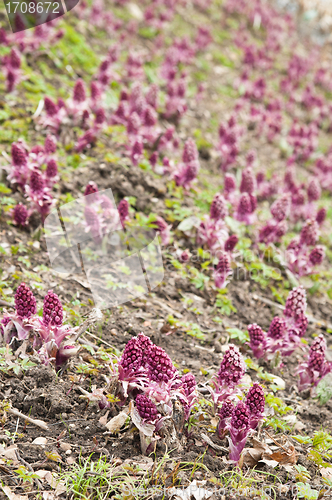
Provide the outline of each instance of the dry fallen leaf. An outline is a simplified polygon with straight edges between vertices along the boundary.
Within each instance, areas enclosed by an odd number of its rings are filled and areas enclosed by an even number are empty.
[[[332,480],[332,467],[328,467],[327,468],[323,468],[320,470],[321,476],[327,479]]]
[[[263,454],[266,457],[272,454],[272,450],[264,443],[254,437],[252,438],[253,448],[245,448],[243,452],[239,464],[239,466],[241,469],[244,464],[251,468],[257,465],[258,462],[262,460]]]
[[[287,451],[282,450],[272,453],[269,457],[270,459],[275,460],[281,464],[296,464],[297,462],[297,457],[298,455],[293,444],[289,444]]]
[[[39,437],[35,439],[33,439],[35,440],[31,443],[36,445],[45,446],[47,443],[47,439],[44,437]]]
[[[71,445],[69,443],[61,442],[60,445],[61,450],[65,451],[65,452],[69,450],[71,450]]]
[[[128,410],[126,411],[122,411],[117,415],[110,420],[106,425],[106,427],[110,433],[114,433],[118,432],[125,423],[127,419],[128,415]]]
[[[17,458],[15,450],[17,450],[18,449],[16,445],[12,445],[8,447],[2,452],[2,455],[6,457],[8,459],[17,461]]]
[[[28,496],[23,495],[18,495],[12,492],[12,491],[9,486],[0,485],[3,491],[9,499],[10,500],[28,500]]]
[[[102,425],[106,426],[109,413],[109,411],[107,411],[101,418],[100,416],[99,423]]]

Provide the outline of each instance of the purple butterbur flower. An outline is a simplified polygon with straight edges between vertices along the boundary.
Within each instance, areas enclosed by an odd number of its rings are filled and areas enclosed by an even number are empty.
[[[90,90],[91,100],[93,101],[97,101],[100,99],[101,95],[101,90],[97,82],[93,81],[92,81],[90,85]]]
[[[106,123],[106,116],[105,112],[103,108],[98,108],[95,112],[96,117],[95,118],[95,125],[97,126],[102,125],[105,121]]]
[[[16,143],[12,143],[11,152],[12,160],[14,165],[20,167],[26,164],[27,160],[27,154],[25,150],[24,150],[22,146]]]
[[[274,317],[270,325],[268,332],[268,337],[275,340],[283,339],[284,336],[286,331],[286,323],[284,319],[279,317]]]
[[[58,169],[56,161],[54,159],[50,159],[47,163],[46,171],[45,171],[47,179],[53,179],[58,176]]]
[[[319,181],[316,179],[312,179],[309,184],[308,187],[307,192],[309,201],[316,201],[320,199],[321,195],[321,187]]]
[[[233,192],[236,188],[236,182],[235,177],[231,174],[225,174],[224,181],[224,190],[225,196],[228,200],[228,195]]]
[[[9,323],[12,321],[11,316],[5,316],[1,319],[0,324],[0,334],[4,336],[5,334],[5,330]]]
[[[316,218],[317,223],[320,225],[325,221],[326,217],[326,210],[324,207],[320,209],[319,210],[317,213]]]
[[[183,394],[184,394],[184,398],[179,394],[182,403],[184,408],[185,415],[185,419],[188,420],[192,409],[198,398],[197,385],[195,377],[192,373],[188,373],[182,376],[181,381],[176,381],[179,386],[178,389],[182,390]]]
[[[248,331],[250,339],[249,344],[253,352],[254,356],[258,359],[265,356],[266,352],[266,334],[259,325],[255,324],[250,324],[248,327]]]
[[[308,246],[312,246],[315,245],[318,240],[319,234],[319,227],[317,222],[313,219],[308,219],[310,220],[307,220],[302,228],[300,236],[300,242],[302,245],[304,244]]]
[[[198,152],[197,147],[193,139],[189,138],[185,143],[183,153],[182,159],[184,163],[190,163],[198,160]]]
[[[37,194],[41,193],[44,189],[45,185],[43,177],[41,173],[37,170],[33,170],[31,174],[30,179],[29,185],[30,189],[33,194]]]
[[[15,207],[13,211],[13,215],[14,223],[22,227],[28,225],[28,218],[29,216],[27,208],[21,203],[20,203],[15,206]]]
[[[213,377],[212,382],[214,389],[209,389],[212,395],[214,404],[214,409],[216,409],[219,404],[235,394],[237,392],[236,387],[244,375],[246,368],[244,360],[237,347],[233,344],[229,344],[228,348],[225,352],[218,373]]]
[[[227,252],[233,252],[233,251],[239,240],[237,236],[236,235],[232,235],[225,241],[224,250]]]
[[[85,87],[84,83],[82,79],[78,79],[75,84],[73,94],[73,100],[77,103],[81,103],[85,101],[86,99],[86,94]]]
[[[218,411],[217,415],[219,418],[219,422],[217,428],[217,432],[220,439],[224,439],[228,431],[228,430],[233,413],[235,408],[233,402],[230,400],[226,400]]]
[[[80,152],[85,149],[92,146],[91,145],[96,141],[96,131],[93,129],[89,129],[80,137],[79,138],[75,148],[77,152]]]
[[[251,417],[250,418],[250,427],[254,430],[257,426],[259,422],[263,417],[265,406],[265,400],[264,391],[262,387],[259,383],[255,382],[248,392],[245,401],[245,403],[250,412]]]
[[[289,194],[288,193],[283,195],[280,198],[275,201],[271,207],[271,212],[273,216],[276,220],[280,222],[286,219],[290,213],[291,201]]]
[[[44,299],[43,312],[43,321],[44,325],[49,326],[47,325],[60,327],[62,325],[63,317],[63,307],[59,298],[57,294],[56,294],[50,289]]]
[[[151,380],[157,382],[168,382],[173,379],[176,374],[176,370],[171,360],[165,351],[160,347],[153,344],[149,349],[149,354],[147,359],[148,367],[148,375]]]
[[[287,317],[296,319],[304,314],[306,310],[307,305],[306,300],[306,294],[305,290],[302,285],[293,289],[289,294],[285,305],[284,314]]]
[[[318,246],[314,248],[310,251],[309,258],[310,263],[314,266],[322,264],[323,261],[325,256],[325,252],[324,247],[320,246]]]
[[[58,106],[54,103],[55,102],[48,97],[45,97],[44,102],[45,109],[47,114],[49,117],[53,117],[57,114],[58,110]]]
[[[245,192],[241,194],[238,204],[237,209],[235,216],[238,221],[244,222],[248,224],[252,224],[254,219],[253,214],[255,210],[257,205],[257,201],[254,195]]]
[[[210,207],[210,215],[211,219],[219,220],[225,218],[228,212],[226,202],[223,196],[219,193],[217,193],[214,197]]]
[[[157,215],[157,219],[153,223],[157,228],[160,234],[163,246],[167,246],[170,242],[170,230],[171,226],[167,224],[165,220],[161,217]]]
[[[25,283],[21,283],[17,290],[15,294],[15,307],[18,317],[23,318],[29,318],[36,314],[37,310],[36,305],[36,300],[33,294],[30,289]]]
[[[84,192],[84,196],[89,196],[89,195],[98,193],[98,188],[97,184],[93,181],[90,181],[87,185]],[[93,197],[93,202],[96,198],[97,197]],[[87,201],[86,199],[85,201]]]
[[[158,95],[159,89],[157,85],[156,84],[152,84],[149,88],[145,97],[146,98],[146,102],[155,109],[157,109],[158,105]]]
[[[243,193],[247,193],[251,194],[254,192],[256,183],[254,175],[252,170],[251,167],[247,167],[242,173],[242,177],[240,187],[240,192]]]
[[[251,417],[250,411],[245,402],[239,401],[233,412],[229,427],[229,436],[227,436],[229,443],[230,448],[230,452],[229,457],[230,461],[237,463],[240,460],[241,454],[245,446],[251,427],[250,423]]]
[[[56,152],[57,142],[55,137],[51,135],[48,135],[46,138],[44,146],[46,155],[47,154],[51,154]]]
[[[227,278],[232,274],[231,263],[231,261],[229,253],[225,252],[224,252],[219,256],[219,260],[217,265],[214,271],[214,276],[215,286],[218,288],[222,288],[226,283]]]
[[[187,165],[181,164],[178,170],[174,174],[174,178],[178,186],[183,186],[186,191],[191,187],[192,182],[196,179],[199,171],[199,161],[193,161]]]
[[[123,226],[128,219],[129,221],[129,204],[127,200],[123,199],[124,200],[121,200],[118,206],[118,210],[121,222]]]
[[[130,154],[133,165],[137,166],[139,162],[143,155],[143,144],[141,140],[142,139],[137,139],[134,143],[131,150],[131,154]]]
[[[318,382],[328,373],[332,371],[332,363],[326,360],[325,356],[326,354],[326,341],[323,335],[319,335],[313,342],[310,348],[308,359],[298,366],[297,373],[300,378],[298,386],[300,392],[309,388],[317,386]]]
[[[155,433],[159,431],[162,426],[165,417],[163,417],[159,414],[155,403],[145,394],[137,394],[135,402],[137,407],[132,407],[131,412],[131,417],[134,424],[138,429],[140,434],[141,451],[144,455],[148,455],[153,449],[153,447],[159,437]]]
[[[138,394],[135,401],[136,405],[136,407],[141,418],[145,421],[150,422],[150,423],[155,421],[159,416],[157,408],[155,404],[144,394]]]

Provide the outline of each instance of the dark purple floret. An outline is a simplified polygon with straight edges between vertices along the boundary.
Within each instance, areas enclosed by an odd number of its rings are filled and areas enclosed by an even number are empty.
[[[156,420],[159,416],[158,411],[155,404],[144,394],[138,394],[135,401],[136,402],[136,406],[140,417],[148,422],[152,422]]]
[[[30,187],[32,192],[35,193],[39,193],[43,191],[44,187],[44,180],[41,173],[37,170],[33,170],[30,177]]]
[[[250,425],[250,411],[246,404],[244,402],[240,401],[239,402],[233,412],[232,418],[231,421],[231,427],[237,430],[242,429],[249,429]]]
[[[9,56],[10,65],[15,69],[19,69],[21,65],[21,61],[19,53],[15,48],[12,48],[12,49]]]
[[[82,79],[78,79],[76,82],[74,89],[73,96],[73,100],[80,103],[85,101],[86,97],[86,95],[84,83]]]
[[[315,245],[318,239],[319,233],[318,223],[314,219],[310,219],[305,222],[305,223],[301,231],[300,238],[300,240],[301,244],[305,244],[309,246],[311,246]]]
[[[295,327],[297,331],[297,334],[301,337],[303,337],[307,329],[308,323],[308,319],[306,315],[304,314],[299,316],[298,315],[295,325]]]
[[[21,146],[16,143],[13,143],[11,149],[11,157],[12,155],[13,164],[17,166],[22,166],[26,164],[26,162],[27,156],[25,151]]]
[[[103,108],[100,108],[96,110],[96,116],[95,120],[96,124],[102,125],[100,124],[102,124],[106,121],[106,117],[105,112]]]
[[[236,182],[235,177],[231,174],[226,174],[224,180],[224,189],[226,193],[228,193],[232,192],[235,188],[236,186]]]
[[[231,262],[229,254],[225,252],[222,252],[219,258],[218,265],[217,263],[216,270],[217,274],[219,274],[225,276],[229,275],[231,271]]]
[[[142,351],[138,337],[133,337],[127,344],[122,355],[121,359],[119,364],[124,370],[133,372],[142,366]]]
[[[286,330],[286,324],[284,319],[279,317],[274,317],[270,325],[268,332],[268,336],[274,339],[280,339],[283,337]]]
[[[307,192],[309,201],[316,201],[320,199],[321,195],[321,189],[319,181],[316,179],[312,179],[309,184]]]
[[[195,376],[191,373],[186,373],[188,374],[183,375],[181,379],[182,385],[184,389],[185,395],[188,396],[195,390],[197,385],[196,382]]]
[[[51,154],[56,152],[57,142],[55,137],[51,135],[48,135],[45,140],[45,144],[44,145],[45,151],[47,154]]]
[[[98,192],[98,188],[97,184],[93,181],[90,181],[87,185],[84,192],[84,196],[87,196]]]
[[[288,295],[285,307],[284,314],[287,317],[291,317],[296,318],[300,316],[304,315],[307,306],[306,299],[306,294],[305,290],[302,285],[293,289]]]
[[[219,193],[217,193],[214,197],[210,207],[210,217],[217,220],[224,219],[227,214],[227,209],[226,202],[223,196]]]
[[[51,117],[57,114],[58,110],[58,107],[49,97],[45,97],[44,101],[45,111],[46,109],[46,114]]]
[[[314,371],[320,372],[323,371],[325,363],[325,356],[326,355],[321,352],[317,351],[312,351],[314,352],[310,352],[309,361],[309,368]]]
[[[36,304],[36,300],[33,294],[30,289],[25,283],[21,283],[17,290],[15,294],[15,305],[16,311],[19,317],[24,318],[28,318],[33,315],[35,315],[37,311]]]
[[[256,346],[257,346],[263,342],[264,342],[265,336],[264,332],[260,326],[256,324],[250,324],[248,327],[248,331],[250,338],[251,343]]]
[[[325,355],[327,348],[325,337],[321,334],[315,338],[310,348],[310,354],[314,352],[320,352]]]
[[[183,158],[182,156],[183,161],[185,164],[193,162],[198,160],[198,153],[196,145],[193,139],[189,138],[185,143],[183,153]]]
[[[259,383],[255,382],[249,390],[247,394],[245,403],[249,409],[251,414],[256,415],[264,413],[265,401],[264,391]]]
[[[245,364],[243,358],[238,349],[234,344],[230,344],[227,351],[225,353],[220,366],[217,377],[221,385],[231,385],[233,386],[237,384],[243,376],[245,372]]]
[[[94,82],[91,82],[90,88],[91,98],[94,100],[100,99],[101,93],[100,89],[97,83],[93,81]]]
[[[127,200],[123,199],[122,199],[119,204],[118,207],[118,211],[120,218],[121,222],[125,221],[128,217],[129,213],[129,204]]]
[[[15,223],[20,226],[24,226],[27,224],[28,216],[28,211],[26,207],[22,204],[20,203],[15,206],[13,216]]]
[[[325,208],[323,207],[317,212],[316,219],[317,223],[320,225],[324,222],[326,218],[326,214],[327,212]]]
[[[56,294],[50,289],[44,299],[43,312],[43,322],[47,327],[47,325],[54,326],[58,326],[58,327],[62,325],[63,317],[63,307],[59,298],[57,294]]]
[[[271,212],[273,216],[276,220],[280,222],[287,218],[290,208],[290,198],[288,194],[285,194],[280,198],[275,201],[271,207]]]
[[[252,194],[255,188],[255,177],[251,168],[252,167],[247,167],[242,173],[242,177],[240,187],[240,192],[243,193],[247,193]]]
[[[0,322],[0,332],[3,336],[4,332],[4,329],[8,324],[11,320],[12,319],[8,316],[4,316]]]
[[[235,408],[231,400],[226,400],[222,405],[218,412],[218,415],[220,419],[224,420],[224,419],[232,417],[233,413]]]
[[[174,376],[176,370],[171,360],[165,351],[159,346],[153,345],[149,350],[149,355],[147,361],[149,365],[149,376],[151,380],[158,382],[162,381],[167,382]]]
[[[309,257],[309,261],[310,261],[312,265],[319,265],[323,262],[325,254],[324,248],[321,246],[317,246],[310,252]]]
[[[228,252],[232,252],[237,244],[238,242],[238,238],[236,235],[232,235],[226,240],[224,249]]]
[[[50,159],[47,164],[46,172],[46,176],[50,179],[56,177],[58,173],[58,169],[56,161],[54,159]]]

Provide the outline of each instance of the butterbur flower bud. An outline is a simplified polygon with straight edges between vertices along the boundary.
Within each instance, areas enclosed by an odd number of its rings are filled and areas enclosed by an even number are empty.
[[[19,69],[21,65],[21,59],[18,51],[14,48],[12,48],[12,49],[9,56],[9,62],[12,68],[17,69]]]
[[[243,358],[238,349],[234,344],[230,344],[227,351],[225,353],[223,358],[217,375],[218,379],[220,385],[225,385],[233,387],[239,383],[245,372],[245,364]]]
[[[240,192],[243,193],[247,193],[252,194],[255,188],[255,178],[252,170],[251,167],[247,167],[242,173],[242,177],[240,187]]]
[[[266,335],[265,333],[259,325],[255,324],[251,324],[249,325],[248,326],[248,330],[250,341],[250,343],[249,343],[255,357],[260,358],[265,354]]]
[[[150,349],[148,358],[149,370],[149,376],[153,381],[160,382],[168,382],[174,375],[176,371],[171,360],[165,351],[161,347],[153,345]]]
[[[246,156],[246,161],[248,166],[252,165],[256,159],[256,151],[254,150],[252,150],[248,152]]]
[[[306,315],[305,314],[301,314],[301,315],[297,317],[295,325],[295,329],[298,336],[303,337],[307,329],[308,323],[308,319]]]
[[[249,409],[251,414],[256,416],[260,415],[264,412],[265,402],[264,390],[259,383],[255,382],[248,392],[246,398],[245,403]]]
[[[307,191],[309,201],[316,201],[320,199],[321,195],[321,189],[319,181],[316,179],[312,179],[309,184]]]
[[[16,311],[19,317],[24,318],[28,318],[36,314],[37,310],[36,305],[36,300],[33,294],[30,289],[25,283],[21,283],[17,290],[15,294],[15,305]]]
[[[287,317],[291,317],[296,318],[304,315],[307,306],[306,299],[306,294],[305,290],[302,285],[293,289],[288,295],[287,300],[285,305],[284,314]]]
[[[52,159],[48,161],[46,171],[46,176],[50,179],[56,177],[58,173],[58,169],[56,161],[53,159]]]
[[[182,158],[183,162],[187,164],[188,163],[194,162],[198,160],[198,152],[197,147],[195,143],[192,138],[189,138],[185,143],[183,152],[183,156]]]
[[[11,320],[11,317],[7,316],[4,316],[0,322],[0,332],[3,336],[4,334],[4,330]]]
[[[240,220],[245,219],[247,215],[252,213],[254,210],[253,201],[251,198],[250,194],[245,192],[240,197],[237,209],[237,215]]]
[[[78,79],[76,82],[73,93],[73,100],[76,102],[81,103],[85,101],[86,97],[86,93],[84,83],[82,79]]]
[[[284,319],[279,317],[274,317],[270,325],[268,332],[268,336],[276,340],[283,338],[284,335],[286,331],[286,323]]]
[[[55,137],[51,135],[48,135],[45,140],[44,148],[46,153],[49,154],[55,153],[57,145],[57,142]]]
[[[91,99],[96,100],[100,98],[101,96],[101,92],[98,83],[94,81],[92,81],[90,87],[90,91]]]
[[[232,235],[226,240],[224,248],[226,252],[232,252],[237,244],[238,242],[238,238],[236,235]]]
[[[152,167],[155,167],[157,163],[158,158],[158,154],[157,151],[154,151],[151,155],[149,159],[150,163],[151,163]]]
[[[236,182],[235,177],[231,174],[226,174],[224,180],[224,187],[225,193],[229,193],[235,190],[236,186]]]
[[[271,207],[271,212],[273,216],[276,220],[280,222],[287,218],[289,214],[291,203],[291,202],[290,198],[288,194],[285,194],[274,202]]]
[[[13,213],[14,222],[19,226],[23,226],[27,225],[28,217],[28,211],[26,207],[22,204],[20,203],[15,206]]]
[[[227,425],[231,418],[233,414],[235,408],[231,400],[226,400],[222,405],[218,412],[217,416],[219,417],[219,421],[217,429],[218,435],[220,439],[224,438],[227,432]]]
[[[325,221],[326,217],[326,210],[323,206],[317,213],[316,218],[317,223],[320,225]]]
[[[44,299],[43,312],[43,322],[46,326],[50,325],[51,326],[56,326],[58,327],[62,325],[63,317],[63,307],[59,298],[57,294],[56,294],[50,289]]]
[[[134,372],[139,369],[142,365],[142,350],[139,339],[138,337],[132,337],[126,345],[121,358],[119,364],[123,370],[130,373]]]
[[[156,84],[152,84],[149,88],[149,89],[146,95],[146,99],[147,103],[155,109],[157,108],[158,102],[158,87]]]
[[[227,214],[227,209],[226,202],[222,195],[218,192],[214,197],[210,207],[210,217],[213,219],[217,220],[224,219]]]
[[[312,265],[317,266],[315,265],[319,265],[323,262],[325,254],[324,248],[321,246],[317,246],[310,252],[309,256],[309,260]]]
[[[57,106],[49,97],[45,97],[44,102],[45,109],[46,113],[49,117],[55,116],[56,115],[58,111],[58,107]]]
[[[95,123],[99,125],[103,124],[106,120],[106,117],[105,112],[103,108],[100,108],[96,110],[96,114]]]
[[[214,272],[214,276],[215,284],[217,288],[221,288],[223,287],[228,276],[230,276],[232,272],[231,265],[231,261],[229,253],[225,252],[222,252],[219,258],[219,260]]]
[[[249,429],[250,425],[250,411],[246,404],[244,402],[240,401],[239,402],[233,411],[231,422],[231,426],[232,428],[237,430],[244,429]]]
[[[89,206],[85,206],[84,214],[86,223],[95,244],[98,245],[100,244],[102,240],[100,224],[98,215],[96,211],[91,207]]]
[[[154,422],[158,417],[159,416],[158,411],[155,404],[144,394],[138,394],[135,401],[137,409],[139,414],[142,419],[148,422]]]
[[[317,222],[313,219],[308,219],[305,223],[301,231],[300,238],[300,242],[301,244],[305,244],[309,246],[311,246],[315,245],[318,239],[319,235],[319,230]]]
[[[186,373],[181,379],[182,385],[184,389],[185,395],[188,397],[195,390],[197,386],[195,376],[191,373]]]
[[[33,170],[30,177],[30,183],[29,183],[31,191],[36,194],[42,192],[44,188],[44,180],[42,174],[37,170]]]
[[[22,166],[26,164],[27,156],[26,152],[25,151],[21,146],[16,143],[13,143],[11,149],[11,154],[13,162],[14,165],[18,166]]]
[[[322,353],[318,351],[312,351],[314,352],[310,352],[309,360],[308,364],[310,369],[317,372],[322,373],[325,362],[325,354]]]
[[[87,196],[96,193],[98,193],[98,188],[97,184],[93,181],[90,181],[87,185],[84,192],[84,196]]]
[[[122,199],[119,204],[118,207],[119,216],[122,223],[128,219],[129,213],[129,204],[127,200],[123,199]]]
[[[247,437],[251,428],[250,423],[251,418],[250,411],[246,404],[242,401],[239,401],[233,412],[231,419],[229,430],[230,436],[228,437],[230,449],[229,459],[237,463],[240,459],[241,455],[246,443]]]

